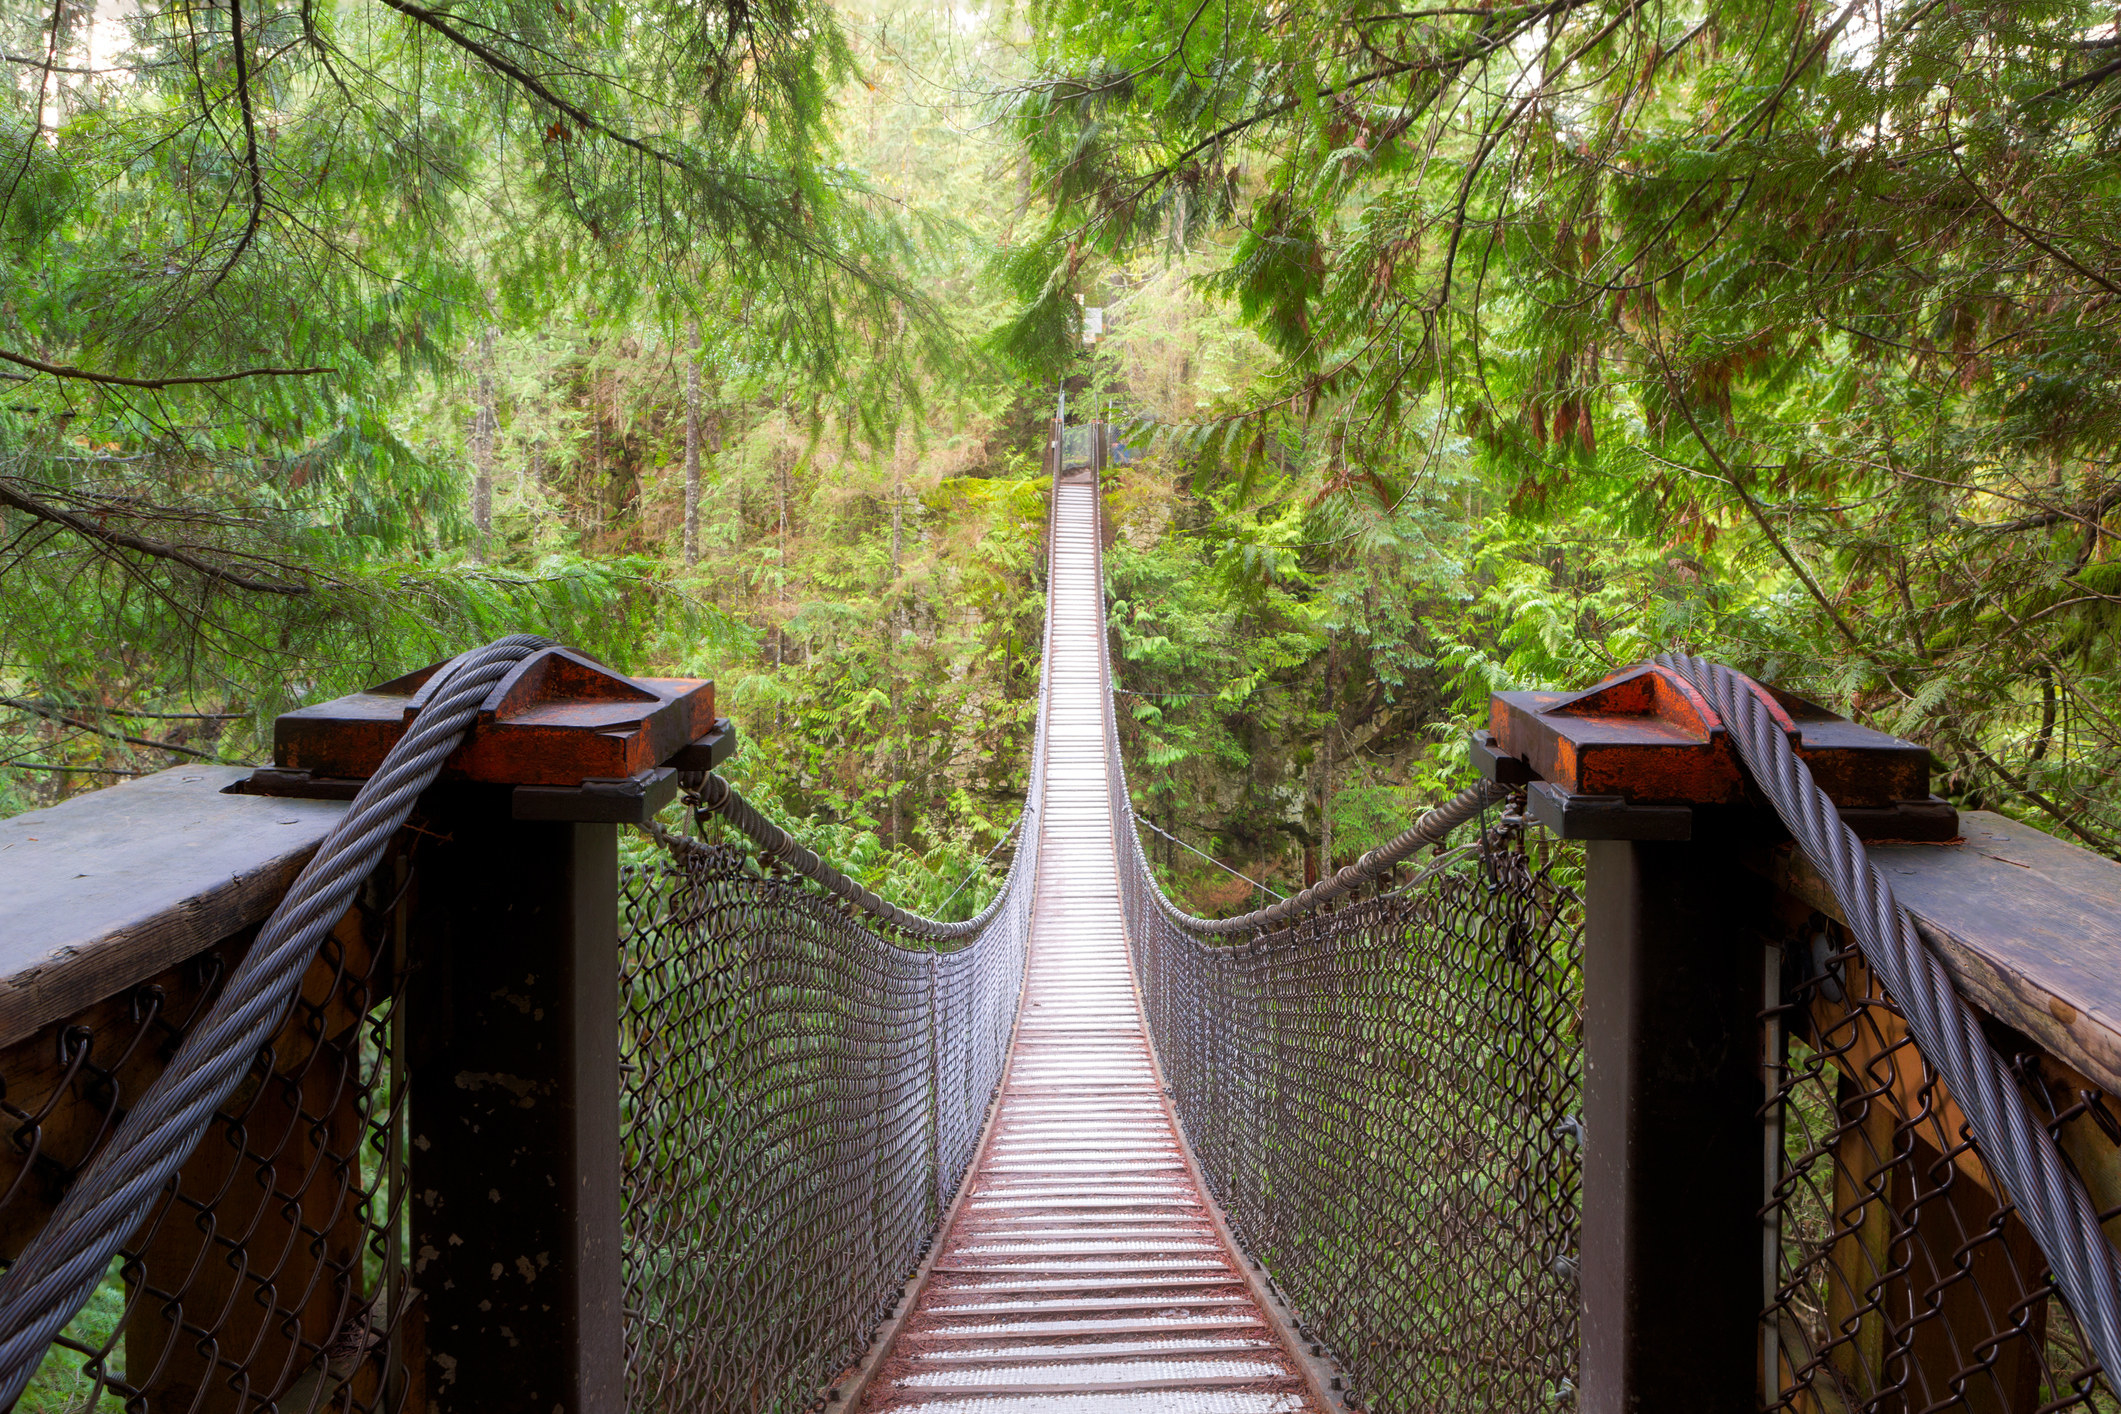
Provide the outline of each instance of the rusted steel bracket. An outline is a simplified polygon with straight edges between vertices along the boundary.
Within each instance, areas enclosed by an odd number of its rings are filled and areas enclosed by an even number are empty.
[[[1530,815],[1563,838],[1679,841],[1692,838],[1695,806],[1768,806],[1747,780],[1720,715],[1692,686],[1662,667],[1647,663],[1623,670],[1582,693],[1512,692],[1492,696],[1489,731],[1476,734],[1471,756],[1483,775],[1502,784],[1527,784]],[[1860,725],[1804,699],[1774,690],[1777,717],[1795,748],[1855,834],[1867,840],[1942,841],[1957,837],[1957,812],[1927,789],[1930,759],[1926,748]]]
[[[515,819],[644,824],[675,795],[679,774],[712,770],[735,747],[735,727],[714,715],[715,685],[706,679],[628,678],[579,653],[555,646],[528,657],[492,689],[466,742],[443,767],[440,780],[512,785],[511,814]],[[244,793],[348,800],[427,704],[438,663],[367,690],[283,714],[275,723],[274,764],[252,773]]]

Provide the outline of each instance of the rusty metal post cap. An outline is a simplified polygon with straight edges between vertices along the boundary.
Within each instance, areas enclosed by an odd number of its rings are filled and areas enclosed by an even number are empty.
[[[1767,806],[1746,775],[1722,718],[1703,696],[1674,672],[1648,662],[1623,669],[1583,692],[1498,692],[1491,699],[1489,728],[1473,753],[1492,780],[1533,780],[1533,814],[1568,836],[1587,838],[1687,839],[1692,806]],[[1770,711],[1816,779],[1858,834],[1868,838],[1947,839],[1956,836],[1956,812],[1928,792],[1928,749],[1851,721],[1805,699],[1769,687]]]
[[[702,769],[725,753],[734,733],[714,716],[715,692],[712,680],[625,677],[582,653],[554,646],[528,656],[492,687],[464,744],[444,763],[440,779],[573,791],[638,800],[675,768]],[[373,774],[385,754],[427,706],[441,663],[437,663],[361,692],[282,714],[275,723],[273,774],[284,781],[359,781]],[[624,818],[639,814],[639,805],[627,804]],[[564,818],[606,818],[576,814]]]

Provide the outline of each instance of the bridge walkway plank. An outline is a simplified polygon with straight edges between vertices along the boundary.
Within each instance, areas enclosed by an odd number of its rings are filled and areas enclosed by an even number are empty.
[[[1023,1012],[993,1129],[924,1286],[863,1398],[861,1409],[894,1414],[1313,1414],[1317,1406],[1223,1240],[1185,1161],[1182,1142],[1156,1081],[1124,939],[1103,763],[1104,710],[1097,648],[1104,617],[1095,543],[1094,482],[1058,485],[1050,587],[1054,654],[1043,833]]]

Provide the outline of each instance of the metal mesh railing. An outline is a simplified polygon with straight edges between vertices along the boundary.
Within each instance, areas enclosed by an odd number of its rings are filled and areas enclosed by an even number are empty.
[[[421,795],[465,737],[491,687],[548,640],[515,634],[455,658],[431,679],[428,705],[390,748],[259,929],[225,957],[200,1009],[143,1055],[144,1027],[122,1053],[149,1062],[134,1072],[142,1088],[121,1094],[109,1077],[95,1077],[84,1099],[103,1110],[77,1160],[45,1173],[48,1201],[23,1211],[0,1283],[0,1408],[15,1405],[57,1346],[83,1345],[92,1402],[100,1400],[122,1362],[127,1408],[367,1407],[407,1397],[394,1342],[382,1340],[383,1326],[407,1314],[397,1183],[363,1187],[362,1145],[380,1143],[381,1173],[394,1174],[404,1152],[397,1138],[401,1092],[371,1056],[388,1032],[370,1019],[398,942],[342,935]],[[115,1269],[127,1294],[105,1300],[88,1339],[67,1332],[110,1289]],[[93,1041],[70,1025],[59,1030],[65,1085],[79,1083],[65,1046]],[[31,1062],[29,1075],[43,1080],[50,1063]],[[40,1119],[32,1153],[45,1153]]]
[[[399,1022],[404,984],[393,889],[374,879],[310,965],[293,1009],[234,1095],[219,1108],[182,1171],[153,1200],[93,1297],[51,1345],[18,1407],[39,1410],[373,1411],[403,1408],[408,1394],[398,1345],[411,1285],[401,1239],[405,1163]],[[252,940],[233,938],[0,1052],[6,1087],[0,1114],[0,1240],[15,1251],[108,1144],[115,1126],[207,1015]]]
[[[860,1358],[929,1247],[970,1164],[1001,1076],[1020,998],[1038,861],[1049,693],[1043,676],[1026,798],[1009,871],[997,896],[971,921],[945,924],[892,907],[794,842],[724,783],[695,800],[699,819],[717,815],[758,854],[655,831],[664,853],[622,879],[623,1226],[628,1408],[636,1414],[778,1414],[811,1408]]]
[[[1021,979],[1025,887],[974,942],[950,952],[903,947],[797,881],[761,876],[736,848],[679,843],[658,863],[629,871],[623,885],[623,1187],[629,1408],[636,1411],[804,1410],[862,1350],[917,1264],[972,1158],[1009,1041]]]
[[[1520,1411],[1551,1407],[1570,1390],[1575,1370],[1580,1157],[1573,1135],[1580,1094],[1581,933],[1576,895],[1556,879],[1551,855],[1512,820],[1487,831],[1471,858],[1423,881],[1240,943],[1200,937],[1157,892],[1145,868],[1122,868],[1122,891],[1152,1034],[1186,1135],[1239,1237],[1354,1381],[1352,1393],[1370,1411]]]
[[[1767,1115],[1782,1130],[1783,1165],[1766,1212],[1780,1250],[1765,1335],[1774,1362],[1763,1393],[1763,1407],[1794,1411],[2040,1411],[2121,1409],[2017,1210],[2001,1192],[1946,1085],[1910,1037],[1907,1025],[1840,924],[1816,917],[1783,936],[1783,1002],[1768,1013],[1770,1054],[1781,1059]],[[2121,1143],[2121,1118],[2108,1098],[2029,1047],[2012,1056],[2015,1073],[2074,1156],[2112,1172]]]
[[[1374,860],[1303,896],[1232,920],[1192,918],[1162,893],[1136,836],[1115,721],[1108,717],[1107,754],[1124,905],[1152,1033],[1189,1139],[1241,1239],[1273,1275],[1308,1330],[1351,1375],[1350,1401],[1374,1411],[1506,1411],[1574,1405],[1582,998],[1580,900],[1564,882],[1579,862],[1512,816],[1396,889]],[[2121,1411],[2099,1357],[2113,1258],[2097,1228],[2121,1233],[2121,1107],[2085,1078],[2003,1026],[1950,1029],[1963,1003],[1919,949],[1892,955],[1925,995],[1926,1019],[1915,1023],[1876,978],[1874,957],[1840,924],[1815,914],[1801,927],[1760,920],[1785,960],[1761,1016],[1764,1069],[1762,1218],[1766,1232],[1758,1407],[1795,1414],[2051,1414],[2070,1409]],[[1835,880],[1840,905],[1912,929],[1894,904]],[[1991,1142],[2004,1142],[2043,1216],[2032,1222],[2003,1179]],[[1782,794],[1839,828],[1807,776],[1785,770]],[[1870,867],[1844,829],[1838,837],[1857,874]],[[1968,1117],[1954,1086],[1979,1092],[1982,1116]],[[1915,1038],[1924,1026],[1944,1037],[1933,1053]],[[1388,891],[1332,908],[1366,884]],[[1980,1080],[1993,1047],[2000,1084]]]
[[[1189,1143],[1239,1239],[1264,1266],[1313,1340],[1349,1375],[1347,1401],[1367,1410],[1505,1414],[1567,1406],[1576,1373],[1581,1084],[1582,904],[1567,881],[1581,863],[1512,810],[1487,816],[1479,837],[1395,882],[1399,863],[1500,797],[1474,787],[1385,847],[1298,897],[1232,920],[1193,917],[1165,896],[1139,843],[1114,714],[1107,711],[1106,759],[1123,909],[1153,1042]]]

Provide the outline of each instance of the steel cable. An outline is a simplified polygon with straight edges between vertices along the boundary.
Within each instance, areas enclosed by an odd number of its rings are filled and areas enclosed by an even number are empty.
[[[1703,693],[1722,717],[1753,780],[1770,801],[1811,865],[1827,880],[1865,959],[1902,1014],[1923,1055],[1942,1077],[1966,1118],[1981,1157],[1996,1172],[2053,1270],[2054,1277],[2104,1371],[2121,1376],[2121,1259],[2103,1235],[2096,1207],[1983,1032],[1977,1013],[1960,995],[1943,961],[1929,949],[1883,875],[1793,749],[1765,689],[1733,669],[1688,655],[1664,654],[1655,659]]]
[[[1045,750],[1051,703],[1051,683],[1046,671],[1052,655],[1053,617],[1049,607],[1043,630],[1038,707],[1024,809],[1011,828],[1021,841],[999,890],[985,908],[968,920],[949,922],[916,914],[885,900],[801,844],[752,805],[734,786],[718,774],[708,776],[694,801],[696,823],[711,814],[719,816],[776,863],[799,874],[891,929],[927,942],[957,942],[979,937],[1018,893],[1032,887],[1036,870],[1045,778]],[[1048,520],[1045,544],[1052,546],[1054,502],[1049,490]]]
[[[465,736],[493,685],[528,655],[552,644],[541,636],[511,635],[455,658],[438,672],[428,704],[357,793],[346,814],[325,838],[266,923],[207,1017],[193,1030],[108,1143],[0,1280],[0,1410],[12,1406],[35,1371],[46,1349],[96,1290],[114,1257],[248,1073],[261,1049],[284,1022],[313,958],[428,785]]]
[[[1508,794],[1507,788],[1482,779],[1420,816],[1411,827],[1316,884],[1271,905],[1229,918],[1211,919],[1190,914],[1169,898],[1154,874],[1133,826],[1141,819],[1134,812],[1117,730],[1117,713],[1108,700],[1113,690],[1108,635],[1100,635],[1100,669],[1109,704],[1105,716],[1105,747],[1109,794],[1120,869],[1139,875],[1160,910],[1184,930],[1200,937],[1275,932],[1310,912],[1352,894],[1425,846],[1440,844],[1456,829]],[[1102,532],[1095,537],[1098,582],[1103,585]]]
[[[1004,904],[1017,871],[1014,860],[1002,888],[981,912],[968,920],[948,922],[913,913],[885,900],[797,842],[786,830],[769,820],[723,777],[710,775],[700,790],[698,814],[720,816],[778,864],[809,879],[889,927],[927,941],[952,941],[976,936]]]
[[[624,1253],[628,1408],[805,1409],[860,1352],[895,1303],[966,1177],[996,1095],[1020,1007],[1041,844],[1055,621],[1048,613],[1025,806],[1010,830],[1018,844],[996,897],[972,919],[948,923],[894,906],[800,844],[720,776],[707,776],[689,798],[697,824],[718,815],[741,839],[711,844],[650,824],[665,857],[622,875]]]

